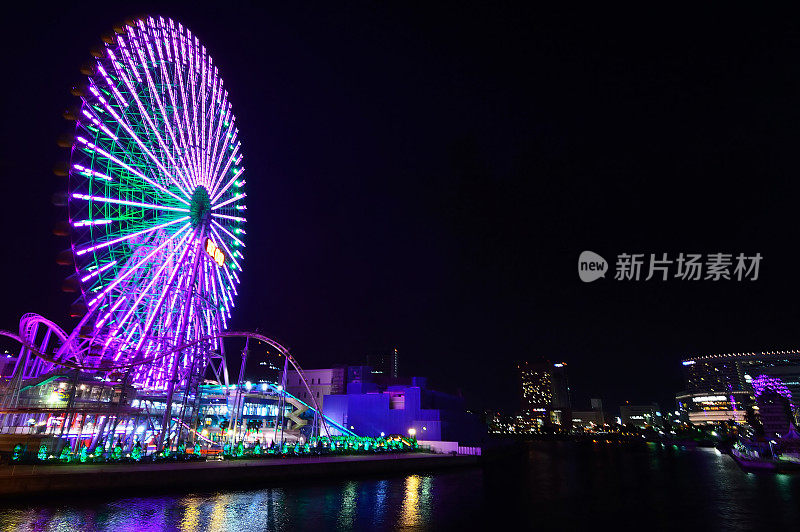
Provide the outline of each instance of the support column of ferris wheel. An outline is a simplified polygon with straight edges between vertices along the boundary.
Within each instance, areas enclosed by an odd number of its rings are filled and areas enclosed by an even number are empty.
[[[184,305],[180,331],[178,337],[178,343],[182,343],[186,335],[188,324],[189,313],[194,292],[194,287],[202,254],[202,242],[206,232],[206,227],[207,223],[206,216],[202,216],[201,221],[194,232],[198,240],[194,243],[195,247],[195,255],[192,262],[192,271],[187,286],[184,287]],[[172,410],[172,401],[176,384],[178,380],[178,367],[181,360],[185,355],[185,348],[174,360],[173,369],[169,384],[166,398],[164,415],[162,421],[161,433],[158,439],[157,450],[160,452],[164,447],[164,443],[168,444]]]

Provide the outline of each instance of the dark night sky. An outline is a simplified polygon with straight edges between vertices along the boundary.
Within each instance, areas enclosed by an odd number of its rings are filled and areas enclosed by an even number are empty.
[[[588,407],[588,397],[601,396],[608,405],[656,400],[668,406],[682,385],[679,359],[693,354],[798,348],[798,191],[800,128],[800,20],[780,14],[767,16],[747,10],[671,12],[539,11],[513,6],[487,8],[479,3],[393,6],[253,3],[253,7],[128,7],[110,1],[93,7],[63,2],[53,10],[36,3],[4,11],[0,39],[4,67],[0,194],[3,198],[4,239],[2,327],[15,328],[21,313],[33,310],[65,324],[70,297],[59,291],[65,272],[53,259],[68,244],[50,233],[61,212],[50,204],[50,194],[63,186],[50,170],[62,155],[54,139],[69,127],[59,114],[74,101],[68,91],[100,35],[127,16],[148,12],[180,19],[203,41],[220,67],[238,119],[247,168],[248,242],[242,291],[231,327],[260,329],[288,346],[306,368],[358,361],[369,351],[397,345],[405,374],[426,375],[440,388],[462,391],[480,406],[515,407],[514,360],[545,358],[567,361],[576,407]],[[577,256],[587,248],[613,261],[618,253],[762,253],[761,278],[755,282],[618,282],[610,278],[586,285],[577,278]]]

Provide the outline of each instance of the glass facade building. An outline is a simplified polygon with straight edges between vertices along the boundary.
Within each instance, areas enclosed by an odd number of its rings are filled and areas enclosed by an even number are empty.
[[[700,424],[727,421],[744,422],[747,408],[752,408],[755,402],[755,398],[752,381],[763,375],[780,379],[794,397],[800,396],[800,351],[777,351],[723,354],[692,357],[682,361],[686,389],[675,397],[679,409],[688,413],[689,419],[692,423]]]
[[[571,428],[571,408],[570,393],[566,370],[566,363],[543,361],[534,363],[526,362],[521,362],[517,366],[521,398],[521,410],[520,415],[528,425],[532,425],[533,429],[540,429],[547,425],[555,425],[567,428]]]

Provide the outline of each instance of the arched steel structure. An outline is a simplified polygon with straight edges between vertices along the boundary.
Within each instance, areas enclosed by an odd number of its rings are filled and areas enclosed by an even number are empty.
[[[274,348],[280,355],[285,356],[287,360],[298,373],[304,386],[309,394],[314,408],[320,415],[321,422],[327,436],[331,436],[324,414],[317,401],[315,395],[310,388],[302,368],[291,354],[288,349],[276,341],[258,332],[244,331],[222,331],[210,336],[196,338],[189,342],[158,354],[138,361],[99,368],[95,366],[68,361],[70,355],[63,352],[63,346],[69,346],[69,341],[65,341],[61,349],[53,356],[39,350],[37,346],[22,336],[7,330],[0,330],[0,335],[8,337],[19,342],[25,350],[49,364],[90,372],[102,370],[106,371],[130,369],[140,365],[151,364],[161,358],[168,357],[183,350],[188,349],[202,343],[225,338],[248,338],[261,341]],[[43,323],[54,328],[58,328],[58,326],[42,317],[39,323]],[[66,337],[62,330],[61,337]]]

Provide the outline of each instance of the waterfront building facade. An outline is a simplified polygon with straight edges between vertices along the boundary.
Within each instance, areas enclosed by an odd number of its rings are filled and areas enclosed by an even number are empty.
[[[663,418],[658,404],[654,403],[643,405],[634,405],[627,403],[620,406],[620,418],[623,425],[632,425],[641,429],[652,428],[657,429],[663,427]]]
[[[579,431],[592,430],[598,427],[602,427],[605,423],[605,418],[603,412],[600,410],[592,410],[588,411],[572,411],[572,422],[573,428]]]
[[[323,408],[324,398],[328,395],[345,393],[348,372],[348,368],[344,366],[332,367],[334,368],[304,370],[303,372],[306,378],[308,385],[320,408]],[[302,400],[306,401],[310,401],[309,393],[302,381],[300,374],[294,370],[287,371],[286,384],[286,388],[289,393]]]
[[[414,377],[407,379],[394,379],[393,383],[386,384],[387,381],[350,383],[346,394],[330,395],[325,398],[325,416],[362,436],[378,436],[382,434],[414,434],[419,440],[436,441],[457,441],[463,444],[473,444],[479,442],[483,431],[481,420],[476,416],[467,412],[463,398],[428,388],[426,378]]]
[[[793,396],[797,397],[800,392],[800,351],[792,351],[778,351],[724,354],[701,356],[684,359],[682,363],[684,372],[685,390],[676,395],[676,401],[679,410],[687,414],[690,422],[697,424],[713,424],[726,421],[741,423],[745,422],[748,411],[754,411],[755,397],[752,381],[762,375],[780,379]]]

